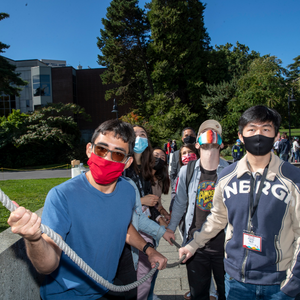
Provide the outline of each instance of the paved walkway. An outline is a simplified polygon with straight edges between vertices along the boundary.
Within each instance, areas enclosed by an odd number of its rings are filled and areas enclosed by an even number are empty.
[[[184,299],[183,296],[189,289],[187,277],[186,266],[184,265],[179,265],[179,266],[172,268],[159,271],[155,286],[154,293],[158,295],[161,300],[175,300]],[[171,246],[162,238],[159,245],[157,250],[161,253],[168,258],[168,262],[172,263],[179,260],[178,251],[177,246]],[[164,207],[168,210],[170,203],[170,192],[169,195],[162,195],[162,203]],[[176,239],[177,243],[181,244],[181,239],[178,229],[175,234]]]
[[[54,170],[49,170],[29,171],[11,171],[13,172],[8,171],[0,172],[0,180],[10,180],[29,179],[35,179],[56,178],[71,178],[71,169],[66,169],[58,170],[60,169],[56,169]]]

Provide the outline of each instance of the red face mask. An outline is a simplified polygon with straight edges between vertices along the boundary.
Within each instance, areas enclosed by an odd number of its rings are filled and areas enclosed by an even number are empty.
[[[96,183],[103,185],[107,185],[113,182],[119,178],[124,170],[125,166],[125,164],[107,160],[94,154],[95,153],[91,153],[91,156],[87,162],[90,168],[91,173]]]
[[[195,153],[189,153],[187,154],[182,156],[182,162],[184,165],[188,164],[189,161],[197,160],[197,157]]]

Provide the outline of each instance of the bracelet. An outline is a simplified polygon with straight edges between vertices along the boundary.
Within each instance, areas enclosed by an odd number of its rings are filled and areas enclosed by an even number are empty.
[[[154,245],[152,243],[148,242],[147,242],[142,251],[143,251],[143,253],[147,255],[146,252],[146,251],[149,247],[154,248]]]
[[[165,210],[163,206],[158,210],[161,214],[162,209],[163,210]]]

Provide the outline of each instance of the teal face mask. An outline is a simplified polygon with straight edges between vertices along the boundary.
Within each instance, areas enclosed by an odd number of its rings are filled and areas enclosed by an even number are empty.
[[[148,142],[147,138],[137,137],[136,137],[134,149],[134,152],[139,154],[143,152],[144,152],[144,151],[148,146]]]

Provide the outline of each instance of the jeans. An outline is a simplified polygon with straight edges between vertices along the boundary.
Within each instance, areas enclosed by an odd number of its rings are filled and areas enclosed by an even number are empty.
[[[219,295],[219,300],[225,300],[225,295],[224,274],[225,274],[223,261],[224,257],[224,253],[212,252],[207,251],[198,249],[194,256],[189,259],[186,264],[191,295],[191,299],[204,300],[209,300],[209,294],[211,282],[211,277],[212,271],[217,287],[217,291]]]
[[[295,157],[295,161],[296,159],[298,163],[299,161],[299,150],[298,150],[294,152]]]
[[[231,277],[226,272],[225,279],[226,299],[229,300],[284,300],[288,300],[295,299],[283,293],[280,289],[280,285],[260,285],[248,284],[237,281]]]

